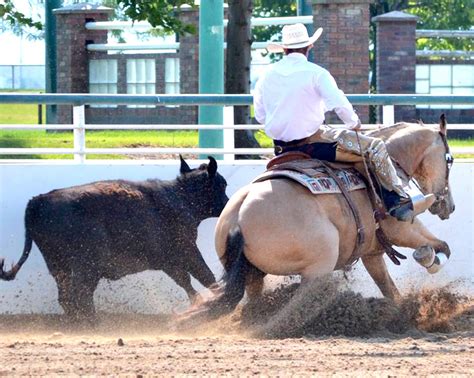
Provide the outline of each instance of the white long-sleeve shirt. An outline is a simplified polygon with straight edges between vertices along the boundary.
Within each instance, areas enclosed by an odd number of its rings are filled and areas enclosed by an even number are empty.
[[[307,137],[315,133],[324,121],[326,112],[333,110],[348,128],[355,128],[359,123],[359,119],[345,95],[338,87],[332,75],[325,69],[308,61],[305,55],[298,53],[291,53],[275,64],[257,81],[254,93],[254,104],[255,116],[258,122],[265,125],[265,133],[273,139],[281,140],[286,142]]]

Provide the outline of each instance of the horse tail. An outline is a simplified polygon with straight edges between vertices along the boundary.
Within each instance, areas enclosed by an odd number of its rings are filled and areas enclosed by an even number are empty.
[[[215,318],[230,313],[237,305],[244,296],[245,290],[246,278],[249,272],[256,268],[249,262],[244,253],[244,238],[240,227],[236,226],[228,234],[226,245],[226,253],[225,274],[221,281],[223,285],[222,291],[217,298],[210,301],[207,305],[208,309],[207,314],[209,318]]]

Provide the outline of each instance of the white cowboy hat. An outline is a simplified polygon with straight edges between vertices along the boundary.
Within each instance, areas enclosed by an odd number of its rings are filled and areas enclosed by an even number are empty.
[[[309,36],[306,27],[301,23],[298,23],[290,25],[285,25],[282,29],[282,43],[270,42],[269,43],[266,49],[270,52],[274,53],[281,52],[285,49],[296,49],[305,47],[310,45],[314,43],[321,35],[323,30],[322,28],[318,28],[311,38]]]

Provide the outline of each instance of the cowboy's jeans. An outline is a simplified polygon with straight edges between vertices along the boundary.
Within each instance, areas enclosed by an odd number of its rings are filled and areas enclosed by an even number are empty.
[[[336,152],[336,156],[335,160],[341,162],[358,162],[362,161],[361,150],[368,155],[369,163],[372,167],[381,185],[390,191],[394,191],[402,197],[408,197],[403,188],[403,182],[398,176],[395,168],[389,156],[384,142],[379,138],[370,137],[359,133],[359,138],[362,149],[359,145],[357,136],[355,131],[343,128],[335,128],[321,125],[320,129],[314,135],[310,137],[308,143],[315,142],[337,142]]]

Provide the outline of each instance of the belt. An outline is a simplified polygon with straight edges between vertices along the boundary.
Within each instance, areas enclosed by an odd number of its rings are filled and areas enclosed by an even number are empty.
[[[308,143],[309,137],[308,137],[300,139],[289,141],[287,142],[279,140],[273,140],[275,153],[278,154],[285,152],[286,148],[293,147],[298,147]]]
[[[296,147],[305,144],[308,138],[306,137],[301,139],[289,141],[287,142],[279,140],[273,140],[273,142],[275,146],[284,147]]]

